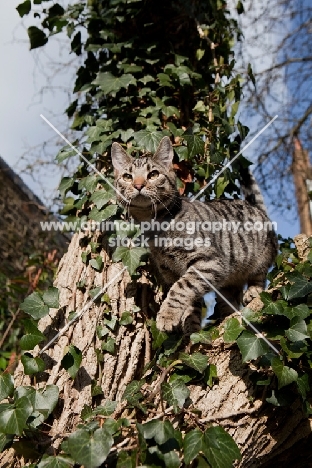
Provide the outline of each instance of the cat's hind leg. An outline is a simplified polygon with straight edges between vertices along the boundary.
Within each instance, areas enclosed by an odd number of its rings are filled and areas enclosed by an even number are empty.
[[[222,320],[234,312],[239,310],[240,305],[242,302],[243,294],[242,287],[232,286],[221,288],[216,294],[216,304],[214,308],[214,312],[212,317],[209,318],[211,319],[223,321]]]

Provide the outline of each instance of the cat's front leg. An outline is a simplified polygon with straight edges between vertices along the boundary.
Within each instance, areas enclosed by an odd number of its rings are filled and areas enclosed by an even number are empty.
[[[166,332],[181,331],[185,334],[188,335],[201,329],[201,307],[203,295],[211,290],[208,282],[212,283],[212,276],[210,271],[206,269],[199,276],[199,271],[194,264],[194,267],[190,267],[184,275],[177,281],[173,285],[170,290],[157,315],[156,324],[158,329]]]

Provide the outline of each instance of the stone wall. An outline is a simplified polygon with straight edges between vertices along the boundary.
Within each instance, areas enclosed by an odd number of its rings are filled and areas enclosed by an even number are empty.
[[[55,218],[50,215],[45,207],[42,203],[23,182],[19,176],[6,164],[4,160],[0,156],[0,272],[10,276],[16,276],[24,271],[27,260],[29,256],[37,252],[47,252],[57,248],[59,258],[66,251],[69,240],[69,237],[59,232],[45,232],[41,230],[40,221],[47,221]]]

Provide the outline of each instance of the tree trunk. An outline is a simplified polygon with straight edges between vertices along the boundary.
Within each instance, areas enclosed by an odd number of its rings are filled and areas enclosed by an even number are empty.
[[[133,311],[135,304],[142,310],[133,313],[135,319],[131,325],[119,326],[110,334],[116,341],[114,354],[102,351],[103,362],[99,362],[95,349],[101,349],[101,343],[96,334],[96,328],[104,318],[105,303],[92,302],[87,311],[57,340],[42,354],[47,370],[34,379],[24,374],[21,363],[15,373],[15,385],[33,385],[39,389],[48,384],[58,385],[60,392],[59,404],[54,411],[48,436],[51,438],[51,454],[58,450],[63,439],[72,432],[81,421],[80,414],[85,405],[103,404],[106,399],[119,401],[115,416],[127,415],[126,403],[121,400],[127,383],[143,377],[144,367],[152,358],[151,339],[146,324],[147,318],[152,314],[150,304],[152,299],[159,303],[159,295],[150,296],[150,283],[144,274],[137,282],[132,281],[127,271],[120,274],[123,265],[112,263],[105,249],[101,253],[104,265],[103,272],[97,272],[81,260],[83,234],[74,234],[68,250],[60,264],[55,284],[60,290],[60,310],[54,309],[40,321],[40,330],[46,334],[48,340],[52,339],[64,325],[70,311],[80,311],[90,299],[88,291],[96,286],[102,286],[114,280],[107,290],[113,315],[119,318],[124,311]],[[208,346],[194,345],[209,356],[209,362],[217,366],[218,380],[211,389],[200,384],[190,386],[190,405],[177,416],[165,406],[165,415],[178,425],[180,420],[193,419],[203,429],[211,424],[221,425],[232,435],[244,457],[238,466],[245,468],[263,466],[284,452],[310,433],[310,424],[304,418],[299,400],[287,408],[274,407],[265,402],[265,392],[257,394],[249,377],[253,371],[252,365],[243,363],[236,344],[225,346],[221,337]],[[78,373],[74,381],[61,366],[61,361],[70,343],[82,350],[83,359]],[[0,455],[0,467],[24,467],[26,462],[11,449]],[[103,395],[91,397],[91,385],[94,380],[102,389]],[[164,411],[159,394],[154,398],[158,414]],[[198,408],[201,412],[199,419],[190,412],[188,408]],[[85,292],[77,287],[77,283],[85,279]],[[155,418],[155,412],[146,415],[143,422]],[[155,381],[153,389],[145,388],[146,394],[156,389],[159,381]],[[284,460],[283,466],[288,466]]]

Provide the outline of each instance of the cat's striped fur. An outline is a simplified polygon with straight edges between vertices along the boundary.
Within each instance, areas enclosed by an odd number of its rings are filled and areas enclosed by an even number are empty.
[[[276,235],[273,230],[249,231],[239,229],[236,234],[231,230],[222,230],[214,232],[200,230],[192,235],[197,238],[210,239],[210,247],[194,245],[191,249],[179,246],[156,247],[155,233],[170,240],[191,237],[187,232],[175,229],[162,232],[150,233],[150,247],[152,260],[158,271],[164,284],[170,289],[157,315],[157,327],[163,331],[181,330],[186,335],[200,329],[202,298],[211,289],[200,274],[217,289],[238,309],[240,303],[244,285],[249,285],[243,297],[243,304],[247,304],[264,288],[267,271],[274,259],[277,251]],[[159,221],[203,222],[239,221],[241,226],[247,221],[253,223],[257,221],[263,223],[269,221],[260,191],[253,177],[249,172],[245,174],[246,183],[243,189],[246,200],[213,200],[207,203],[196,201],[192,202],[187,198],[179,196],[176,187],[176,176],[172,167],[173,149],[169,138],[164,136],[155,154],[135,159],[129,156],[118,143],[112,145],[112,159],[115,170],[115,186],[128,202],[120,198],[120,202],[126,204],[129,213],[137,222],[149,221],[155,217]],[[223,316],[234,311],[218,296],[216,307],[217,312]]]

